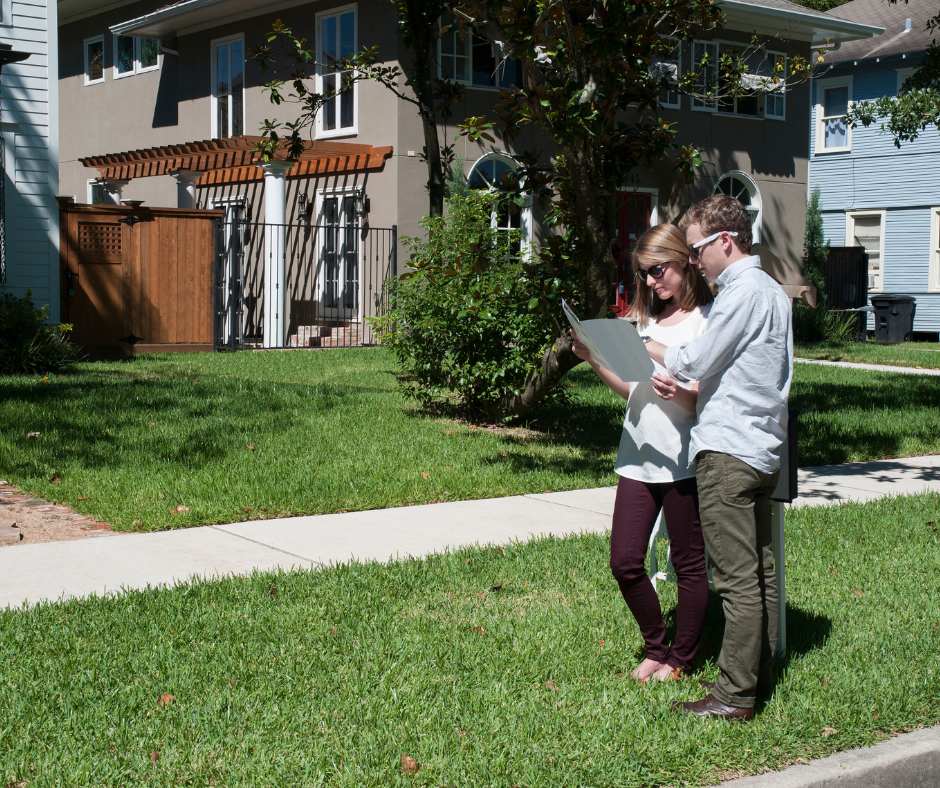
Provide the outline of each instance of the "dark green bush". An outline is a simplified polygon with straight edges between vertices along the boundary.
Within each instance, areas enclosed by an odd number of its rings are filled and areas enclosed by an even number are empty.
[[[450,197],[445,217],[429,217],[423,221],[428,239],[409,239],[412,271],[391,284],[390,309],[385,316],[372,321],[383,341],[396,355],[402,371],[401,381],[407,393],[427,407],[451,406],[468,415],[499,419],[502,403],[522,389],[529,374],[536,368],[546,347],[553,341],[557,328],[547,303],[554,298],[559,282],[551,278],[550,267],[527,261],[519,249],[519,236],[491,228],[491,213],[495,200],[513,198],[475,191]]]
[[[71,326],[67,324],[51,325],[47,323],[48,307],[35,307],[29,293],[21,298],[8,293],[0,294],[0,374],[43,373],[63,370],[79,358],[79,352],[76,346],[69,341]]]

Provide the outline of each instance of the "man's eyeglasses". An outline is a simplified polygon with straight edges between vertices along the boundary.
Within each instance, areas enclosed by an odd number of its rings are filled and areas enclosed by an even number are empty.
[[[650,276],[655,280],[660,280],[664,276],[668,263],[666,263],[653,265],[646,269],[639,269],[635,274],[638,281],[645,281],[648,276]]]
[[[732,237],[737,237],[738,231],[727,231],[723,230],[714,233],[704,238],[689,246],[689,258],[693,260],[699,260],[704,247],[718,239],[722,234],[726,234]]]

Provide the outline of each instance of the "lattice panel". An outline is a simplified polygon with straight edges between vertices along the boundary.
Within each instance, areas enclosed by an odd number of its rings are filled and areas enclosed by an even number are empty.
[[[92,262],[118,264],[122,263],[122,227],[120,223],[87,222],[78,222],[78,247],[83,262]]]

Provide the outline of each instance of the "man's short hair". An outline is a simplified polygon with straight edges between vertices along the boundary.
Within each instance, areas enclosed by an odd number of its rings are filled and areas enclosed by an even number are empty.
[[[725,195],[714,195],[694,203],[685,213],[679,223],[680,228],[684,231],[692,224],[698,224],[704,237],[720,231],[733,231],[738,233],[734,240],[737,246],[742,252],[751,253],[752,235],[751,221],[739,200]]]

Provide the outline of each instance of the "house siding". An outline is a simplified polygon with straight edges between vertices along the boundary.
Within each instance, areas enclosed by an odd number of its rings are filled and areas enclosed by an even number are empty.
[[[879,124],[852,129],[851,151],[816,154],[816,99],[820,88],[816,81],[811,115],[810,191],[819,189],[824,235],[833,246],[845,245],[846,212],[861,210],[884,210],[883,293],[911,295],[917,302],[914,324],[915,332],[940,333],[940,292],[929,292],[928,282],[931,253],[931,209],[940,205],[940,134],[935,126],[928,126],[917,140],[896,146],[890,133],[882,131]],[[918,58],[894,59],[886,64],[865,64],[856,68],[841,67],[826,74],[823,79],[848,75],[852,77],[852,101],[863,101],[897,93],[898,69],[916,66]]]
[[[0,41],[30,54],[28,60],[4,66],[0,83],[0,107],[4,147],[7,278],[0,290],[22,296],[29,290],[36,304],[48,306],[51,321],[59,318],[58,206],[55,198],[58,186],[58,89],[56,4],[38,0],[13,0],[11,25],[0,25]]]

